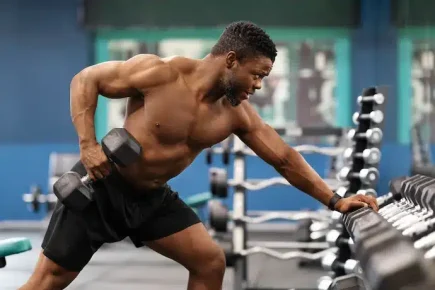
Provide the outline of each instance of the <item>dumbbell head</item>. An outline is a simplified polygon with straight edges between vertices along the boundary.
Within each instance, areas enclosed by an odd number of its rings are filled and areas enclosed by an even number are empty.
[[[371,185],[376,184],[379,178],[379,172],[376,168],[372,167],[373,168],[365,168],[360,171],[359,176],[360,179],[362,183],[369,185]]]
[[[381,153],[379,149],[374,147],[375,148],[368,148],[360,152],[355,153],[353,149],[354,148],[348,148],[344,151],[343,156],[345,160],[350,161],[353,157],[358,158],[362,158],[366,163],[371,164],[378,164],[381,158]]]
[[[226,198],[228,195],[228,182],[227,173],[226,169],[213,167],[209,169],[210,189],[210,191],[214,197]]]
[[[357,99],[358,104],[360,104],[363,102],[373,102],[378,105],[380,105],[384,103],[385,98],[383,94],[382,94],[379,93],[372,96],[359,96]]]
[[[102,147],[107,157],[121,167],[125,167],[137,161],[141,154],[142,150],[141,146],[137,140],[124,128],[113,128],[102,140]]]
[[[371,196],[377,198],[377,193],[374,189],[370,188],[366,188],[368,189],[361,189],[356,192],[356,194],[359,194],[367,196]]]
[[[89,204],[92,200],[92,194],[91,189],[84,184],[81,179],[82,177],[76,172],[69,171],[62,175],[53,186],[53,191],[61,203],[66,207],[75,211],[81,211],[85,209]]]
[[[339,172],[337,176],[337,177],[340,181],[344,181],[349,180],[353,178],[358,178],[363,183],[368,185],[372,185],[377,183],[379,176],[379,171],[375,168],[374,167],[370,168],[364,168],[359,172],[351,172],[351,171],[350,167],[343,167]]]
[[[382,141],[383,135],[382,130],[379,128],[372,128],[365,131],[367,132],[361,133],[356,133],[356,129],[350,129],[347,135],[350,140],[357,139],[366,139],[368,143],[374,144],[378,144]]]
[[[330,288],[333,282],[333,279],[329,276],[321,276],[323,277],[319,278],[317,285],[317,290],[331,290],[331,288]]]
[[[367,114],[360,114],[359,112],[355,112],[353,115],[352,119],[355,125],[359,124],[359,120],[363,120],[362,119],[373,121],[371,122],[378,124],[382,122],[384,118],[383,112],[379,110],[375,110]]]
[[[217,232],[227,232],[228,228],[229,216],[229,211],[228,209],[221,201],[217,200],[210,200],[208,204],[209,214],[209,219],[210,227],[214,229]]]

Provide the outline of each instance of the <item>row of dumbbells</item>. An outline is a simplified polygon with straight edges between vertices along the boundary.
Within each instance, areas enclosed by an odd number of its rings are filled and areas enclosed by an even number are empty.
[[[368,208],[364,208],[352,213],[343,216],[343,223],[354,240],[353,248],[363,270],[370,285],[373,290],[405,289],[407,285],[418,285],[419,289],[435,289],[433,281],[435,250],[435,213],[435,179],[424,176],[418,175],[408,178],[398,178],[390,182],[390,193],[377,199],[381,210],[377,213]]]
[[[435,259],[435,179],[422,175],[416,175],[402,181],[400,187],[401,199],[384,207],[379,210],[379,214],[403,235],[411,239],[414,243],[415,248],[423,250],[427,250],[424,257],[431,259]],[[396,184],[397,190],[399,186]]]

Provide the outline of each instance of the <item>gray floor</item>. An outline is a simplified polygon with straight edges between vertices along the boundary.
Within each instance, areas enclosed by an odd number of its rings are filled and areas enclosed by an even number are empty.
[[[155,253],[148,249],[137,249],[127,242],[121,242],[104,247],[98,251],[85,269],[81,272],[79,276],[67,289],[94,290],[100,290],[121,289],[125,290],[144,289],[166,290],[171,289],[186,289],[188,273],[184,268],[170,260]],[[252,286],[276,288],[316,288],[318,278],[326,274],[321,270],[306,268],[299,268],[296,260],[290,261],[280,261],[264,255],[258,254],[248,258],[249,268],[249,275]],[[15,237],[27,237],[31,239],[33,247],[32,251],[12,256],[7,259],[7,266],[0,270],[0,290],[9,290],[16,289],[28,279],[36,262],[39,252],[43,233],[32,231],[33,232],[11,231],[0,231],[0,239]],[[233,289],[232,280],[233,274],[232,269],[228,268],[225,275],[224,289]],[[274,239],[271,234],[264,234],[255,239]]]

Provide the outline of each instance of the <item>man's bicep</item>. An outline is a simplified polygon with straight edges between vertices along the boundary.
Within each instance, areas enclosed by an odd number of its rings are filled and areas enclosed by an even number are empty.
[[[275,130],[271,126],[267,124],[255,113],[249,115],[250,116],[248,124],[243,129],[236,133],[242,141],[258,155],[262,159],[266,162],[276,167],[287,161],[289,147]]]

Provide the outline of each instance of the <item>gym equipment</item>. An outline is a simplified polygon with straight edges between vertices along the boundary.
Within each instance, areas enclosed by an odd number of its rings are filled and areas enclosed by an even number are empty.
[[[352,117],[352,119],[355,125],[358,125],[360,120],[369,120],[374,123],[377,124],[378,124],[382,123],[384,119],[384,115],[382,111],[378,110],[365,114],[361,114],[357,112],[354,113]]]
[[[328,271],[333,271],[339,275],[352,274],[357,274],[361,275],[362,274],[362,270],[360,266],[358,261],[351,259],[349,259],[343,263],[338,258],[335,253],[328,253],[322,258],[322,262],[321,262],[324,269]]]
[[[360,276],[356,274],[348,274],[340,277],[332,278],[328,276],[324,276],[319,279],[318,284],[317,290],[364,290],[368,289],[366,284]]]
[[[234,179],[229,181],[226,169],[211,167],[209,171],[210,190],[213,196],[221,198],[226,198],[228,194],[229,187],[239,187],[253,191],[260,190],[274,185],[278,185],[291,186],[291,185],[286,179],[282,177],[278,177],[266,179],[247,179],[241,183],[237,183]],[[334,192],[339,186],[343,186],[346,182],[340,182],[334,179],[324,179],[324,180]]]
[[[209,219],[210,227],[216,231],[219,232],[227,232],[228,228],[229,215],[229,211],[228,209],[221,201],[217,200],[212,200],[208,202],[209,215]]]
[[[4,268],[6,265],[6,257],[9,256],[21,253],[32,249],[30,239],[26,238],[9,238],[11,239],[0,240],[0,268]]]
[[[81,176],[75,172],[69,171],[64,174],[58,179],[54,185],[53,190],[59,201],[69,208],[76,211],[81,211],[85,209],[93,199],[92,194],[93,192],[91,186],[92,182],[89,177],[89,175]],[[139,157],[141,153],[141,146],[128,131],[123,128],[113,128],[102,140],[102,147],[104,152],[110,161],[115,163],[121,167],[125,167],[135,162]]]
[[[380,105],[384,103],[385,99],[384,95],[379,93],[376,94],[372,96],[359,96],[357,99],[358,104],[360,104],[363,102],[373,102],[378,105]]]
[[[355,255],[364,271],[364,275],[369,282],[371,289],[378,290],[402,289],[401,287],[414,284],[421,285],[422,289],[433,289],[431,288],[423,288],[427,285],[432,285],[430,276],[431,270],[423,256],[404,235],[383,217],[380,213],[376,213],[369,208],[362,208],[354,212],[343,216],[343,224],[355,243]],[[412,177],[407,179],[400,178],[391,182],[390,187],[393,191],[397,191],[397,183],[401,182],[402,195],[410,197],[411,192],[418,195],[424,192],[423,183],[432,184],[426,180],[422,182],[423,177]],[[398,203],[395,198],[391,194],[392,203]],[[384,207],[391,207],[391,204]]]
[[[80,154],[76,153],[67,153],[51,152],[49,158],[49,168],[48,177],[49,175],[48,186],[49,192],[44,193],[42,189],[39,185],[31,185],[29,193],[23,194],[23,200],[27,205],[28,209],[32,212],[38,212],[42,210],[42,205],[44,205],[47,212],[47,219],[56,205],[58,199],[51,191],[55,182],[66,172],[72,168],[80,159]]]
[[[353,240],[351,238],[343,236],[342,232],[339,231],[335,229],[333,229],[328,232],[326,236],[326,240],[330,247],[338,247],[349,246],[352,250],[354,246]]]
[[[374,144],[378,144],[382,141],[383,135],[382,130],[379,128],[373,128],[369,129],[365,132],[356,132],[356,129],[353,129],[349,130],[347,137],[352,140],[357,139],[355,140],[362,139],[366,139],[369,143]]]
[[[372,185],[376,183],[377,183],[379,176],[379,172],[376,167],[375,169],[374,167],[370,168],[364,168],[359,172],[351,172],[351,168],[349,167],[343,167],[340,171],[338,175],[338,179],[341,181],[345,181],[353,179],[358,179],[363,183],[367,185]]]
[[[344,151],[343,155],[345,159],[349,161],[352,157],[355,158],[361,158],[363,159],[365,163],[370,164],[370,165],[379,163],[379,162],[381,158],[381,153],[379,149],[377,148],[368,148],[363,150],[363,152],[359,152],[355,153],[353,148],[348,148]]]

